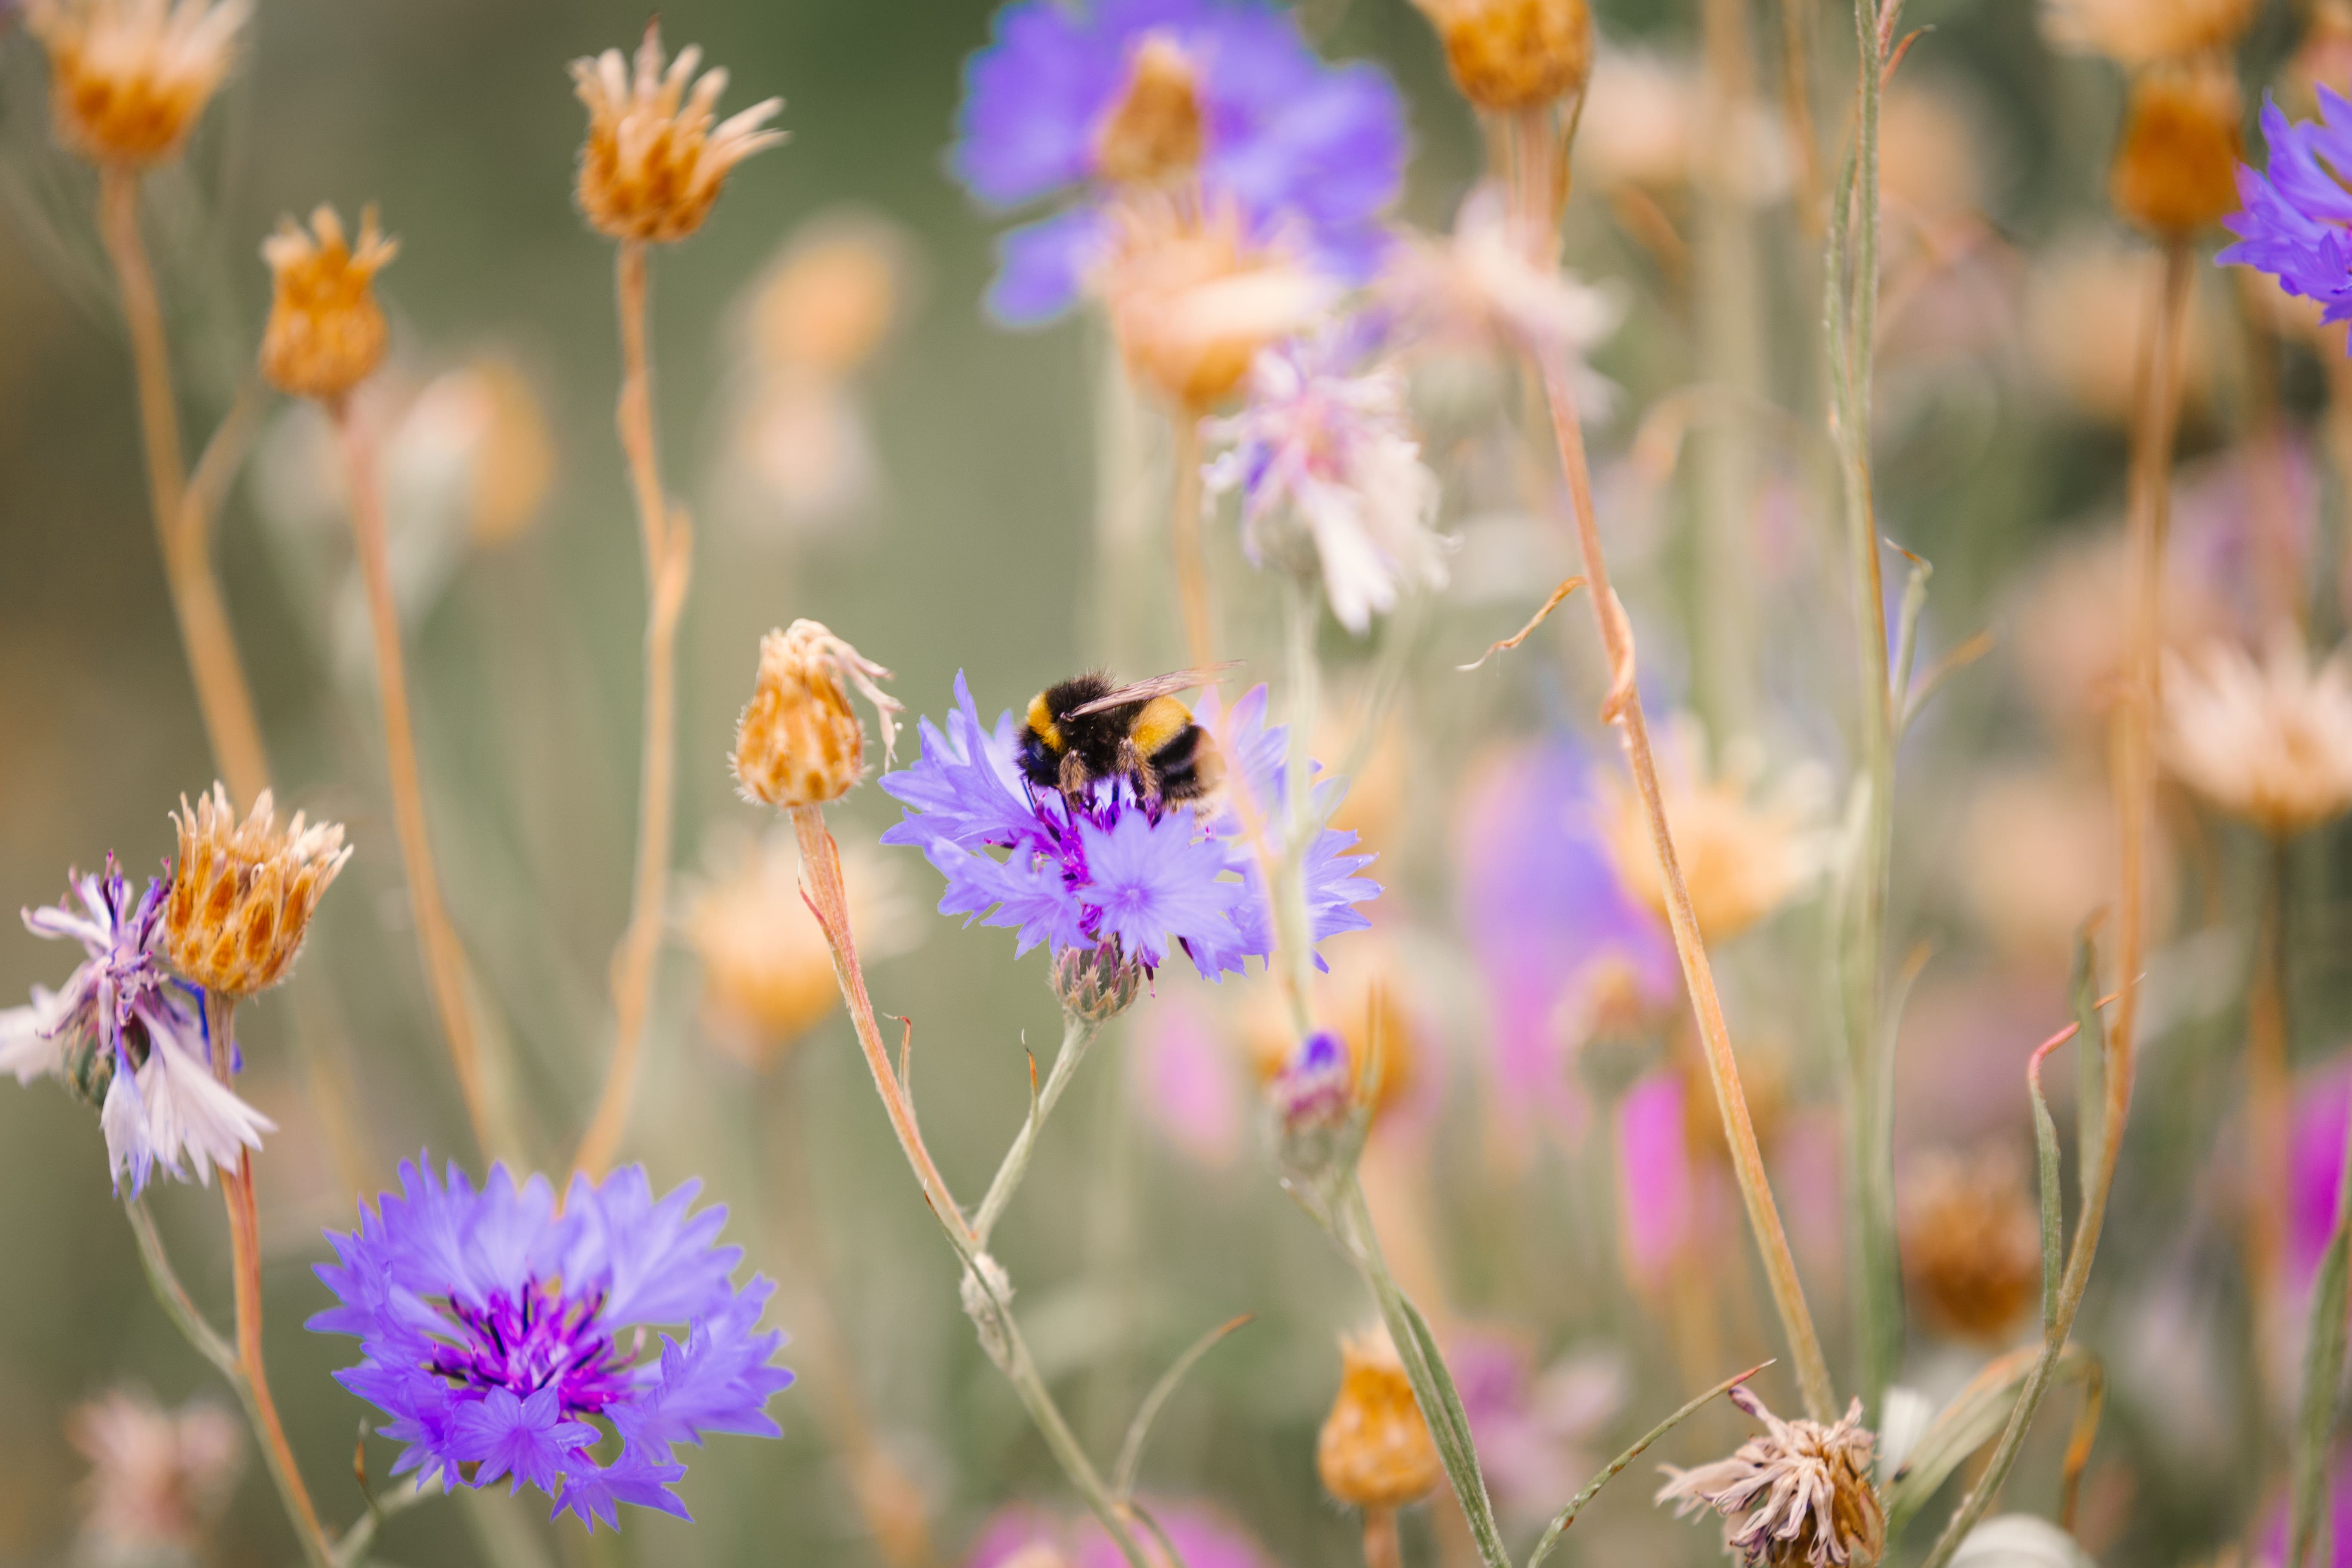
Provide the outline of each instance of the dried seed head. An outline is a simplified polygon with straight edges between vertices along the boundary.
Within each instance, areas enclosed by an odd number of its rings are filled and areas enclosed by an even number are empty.
[[[218,1405],[195,1400],[175,1411],[163,1408],[146,1394],[118,1388],[69,1412],[66,1425],[67,1440],[90,1462],[91,1470],[83,1487],[83,1543],[94,1562],[189,1561],[228,1500],[245,1461],[243,1426]]]
[[[239,999],[267,989],[283,979],[300,948],[318,900],[351,856],[340,824],[308,825],[299,811],[281,831],[276,824],[270,793],[264,790],[241,825],[236,821],[225,787],[218,784],[192,808],[184,795],[174,820],[178,838],[176,865],[164,918],[165,952],[185,977],[213,992]]]
[[[42,41],[50,58],[52,121],[59,142],[96,163],[137,167],[175,155],[233,63],[236,37],[250,11],[249,0],[28,0],[24,14],[26,29]]]
[[[2263,663],[2232,643],[2214,641],[2193,664],[2168,655],[2164,687],[2165,757],[2173,771],[2219,808],[2283,839],[2333,819],[2352,806],[2352,647],[2341,648],[2314,670],[2298,637],[2290,631],[2276,637]]]
[[[717,68],[694,79],[702,51],[688,45],[667,68],[657,25],[650,23],[635,53],[633,73],[616,48],[571,63],[576,94],[591,113],[577,180],[578,204],[594,228],[615,239],[667,244],[686,237],[700,227],[732,168],[751,155],[784,140],[784,132],[761,128],[782,110],[782,100],[772,97],[713,126],[713,110],[729,78]]]
[[[1940,1150],[1916,1159],[1905,1173],[1899,1215],[1901,1260],[1910,1297],[1929,1322],[1959,1338],[1997,1342],[2014,1327],[2038,1293],[2042,1266],[2038,1213],[2025,1185],[2023,1163],[2013,1149],[1996,1145],[1969,1155]]]
[[[1587,0],[1414,0],[1439,31],[1453,78],[1464,96],[1480,109],[1504,111],[1541,107],[1578,91],[1591,76],[1594,56],[1592,20]]]
[[[1318,1471],[1326,1489],[1335,1499],[1356,1507],[1393,1509],[1413,1503],[1429,1494],[1443,1478],[1443,1464],[1392,1342],[1383,1328],[1343,1338],[1341,1387],[1318,1437]]]
[[[1677,1518],[1708,1507],[1726,1517],[1726,1547],[1751,1568],[1843,1568],[1878,1563],[1885,1549],[1885,1513],[1874,1480],[1875,1437],[1861,1422],[1862,1405],[1857,1398],[1842,1420],[1830,1426],[1807,1419],[1782,1421],[1743,1384],[1730,1390],[1730,1400],[1767,1426],[1767,1434],[1748,1440],[1730,1458],[1685,1471],[1661,1466],[1669,1479],[1654,1500],[1675,1500]]]
[[[1125,87],[1094,132],[1096,166],[1104,179],[1114,183],[1162,184],[1189,178],[1199,166],[1203,148],[1203,121],[1195,68],[1179,42],[1164,33],[1147,33],[1133,53]]]
[[[380,235],[375,207],[364,208],[356,248],[349,242],[334,208],[323,204],[313,212],[310,233],[287,216],[260,249],[273,274],[273,298],[261,350],[260,369],[270,383],[289,394],[331,401],[352,389],[382,362],[388,342],[388,326],[372,289],[374,277],[396,254],[397,243]]]
[[[2257,10],[2256,0],[2044,0],[2043,21],[2045,33],[2059,47],[2101,53],[2128,67],[2143,67],[2229,49],[2250,25]]]
[[[1181,410],[1198,415],[1222,402],[1240,384],[1260,350],[1309,324],[1335,291],[1331,284],[1290,260],[1280,249],[1253,243],[1239,215],[1228,209],[1203,215],[1173,201],[1144,196],[1128,202],[1114,215],[1112,243],[1094,281],[1107,306],[1129,373]]]
[[[2118,214],[2161,237],[2186,237],[2238,211],[2242,204],[2236,184],[2242,109],[2235,77],[2224,62],[2210,59],[2189,66],[2152,68],[2135,80],[2110,181],[2110,198]]]
[[[877,686],[892,672],[866,658],[819,623],[803,619],[762,638],[756,689],[738,721],[733,766],[744,798],[785,808],[822,805],[841,797],[860,782],[864,763],[862,729],[853,710],[845,680],[875,705],[888,759],[895,748],[895,715],[904,708]]]

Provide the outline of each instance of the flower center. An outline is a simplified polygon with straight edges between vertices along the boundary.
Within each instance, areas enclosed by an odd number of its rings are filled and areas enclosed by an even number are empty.
[[[453,1342],[441,1342],[426,1365],[429,1372],[478,1391],[499,1386],[524,1398],[552,1384],[566,1415],[597,1415],[628,1392],[627,1373],[634,1352],[625,1352],[597,1321],[604,1296],[598,1291],[579,1299],[566,1298],[559,1282],[532,1279],[515,1298],[498,1290],[480,1307],[453,1298],[440,1304]]]

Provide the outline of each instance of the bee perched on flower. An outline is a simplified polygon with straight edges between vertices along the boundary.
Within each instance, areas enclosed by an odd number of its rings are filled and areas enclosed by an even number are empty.
[[[392,1417],[383,1434],[407,1446],[393,1468],[451,1485],[532,1484],[588,1526],[616,1523],[619,1502],[687,1517],[671,1487],[685,1473],[675,1449],[718,1433],[779,1436],[765,1405],[793,1376],[772,1362],[784,1336],[758,1327],[772,1282],[730,1283],[742,1250],[716,1245],[725,1208],[691,1209],[699,1184],[688,1182],[656,1203],[642,1166],[623,1167],[598,1183],[575,1174],[560,1212],[542,1175],[518,1185],[501,1164],[478,1190],[453,1163],[444,1178],[422,1159],[400,1166],[401,1194],[384,1194],[352,1234],[329,1233],[338,1258],[316,1270],[341,1304],[310,1319],[311,1331],[360,1336],[362,1360],[337,1379]],[[647,1330],[684,1330],[652,1350]],[[619,1438],[618,1453],[596,1457],[609,1431]]]
[[[920,757],[909,769],[884,775],[881,787],[907,808],[882,842],[919,847],[948,879],[940,911],[1016,930],[1022,953],[1044,942],[1057,953],[1115,943],[1127,961],[1149,973],[1181,950],[1204,978],[1216,979],[1273,952],[1272,918],[1245,815],[1277,821],[1287,784],[1282,761],[1286,731],[1265,724],[1265,689],[1255,688],[1226,711],[1211,698],[1194,717],[1223,759],[1225,793],[1215,802],[1175,802],[1146,792],[1125,773],[1092,778],[1071,790],[1038,786],[1021,769],[1022,723],[1008,710],[992,728],[983,723],[961,675],[945,729],[922,720]],[[1307,852],[1305,869],[1314,942],[1369,924],[1355,906],[1377,895],[1378,885],[1357,875],[1370,858],[1348,854],[1356,835],[1326,828]],[[1234,805],[1235,793],[1251,804],[1247,815]]]
[[[769,98],[713,126],[713,110],[730,79],[722,68],[694,77],[702,55],[698,46],[688,46],[667,67],[657,23],[649,23],[630,68],[617,48],[571,62],[576,94],[591,115],[580,165],[576,194],[582,210],[594,227],[615,240],[668,244],[690,235],[702,225],[733,167],[753,154],[784,141],[784,132],[761,128],[783,108],[781,98]]]
[[[980,201],[1004,212],[1075,193],[1075,205],[1003,235],[988,308],[1003,322],[1038,325],[1068,310],[1114,240],[1113,205],[1145,190],[1172,195],[1189,210],[1229,214],[1253,248],[1285,230],[1296,235],[1312,268],[1349,281],[1363,277],[1384,243],[1379,216],[1400,190],[1405,145],[1401,100],[1386,76],[1370,65],[1329,66],[1318,58],[1288,15],[1258,0],[1118,0],[1077,10],[1051,0],[1019,0],[996,13],[991,44],[969,61],[950,163],[955,174]]]
[[[99,163],[136,168],[169,159],[178,153],[234,62],[236,37],[250,13],[249,0],[28,0],[23,14],[27,30],[42,42],[50,58],[52,120],[59,142]]]
[[[0,1070],[13,1071],[21,1084],[49,1075],[62,1078],[76,1094],[97,1106],[116,1188],[138,1196],[158,1166],[184,1181],[184,1158],[199,1182],[207,1184],[215,1163],[233,1171],[244,1148],[257,1148],[276,1126],[226,1087],[235,1061],[215,1061],[201,991],[169,973],[163,926],[170,883],[153,878],[137,896],[110,856],[104,874],[71,878],[79,911],[68,902],[24,913],[25,923],[37,936],[80,942],[88,956],[57,993],[36,986],[28,1006],[0,1010]]]

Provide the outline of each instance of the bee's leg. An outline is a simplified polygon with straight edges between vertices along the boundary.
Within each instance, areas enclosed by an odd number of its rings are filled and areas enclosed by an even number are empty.
[[[1122,737],[1118,754],[1118,769],[1132,780],[1139,801],[1156,802],[1161,794],[1161,782],[1160,773],[1131,738]]]
[[[1083,795],[1090,781],[1090,774],[1084,761],[1075,751],[1063,752],[1059,766],[1058,786],[1065,796],[1075,799]]]

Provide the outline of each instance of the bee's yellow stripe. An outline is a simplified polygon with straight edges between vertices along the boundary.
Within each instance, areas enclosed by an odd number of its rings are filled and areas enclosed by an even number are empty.
[[[1038,735],[1050,751],[1060,752],[1064,747],[1063,737],[1048,709],[1045,694],[1041,692],[1034,698],[1028,709],[1026,717],[1028,727]]]
[[[1192,721],[1192,714],[1184,704],[1174,698],[1163,696],[1151,700],[1137,717],[1130,732],[1136,746],[1148,757],[1153,755],[1174,740]]]

